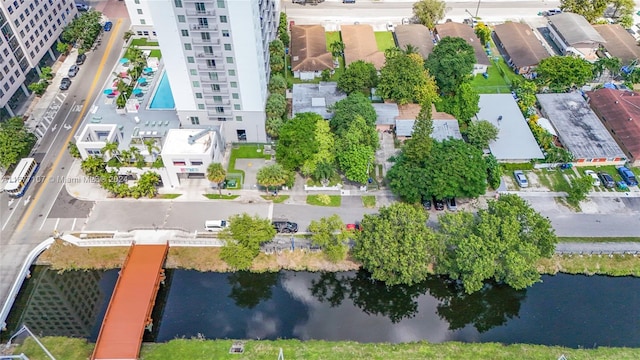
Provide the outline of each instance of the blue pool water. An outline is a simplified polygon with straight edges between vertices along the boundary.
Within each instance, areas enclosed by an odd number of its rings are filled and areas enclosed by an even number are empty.
[[[175,104],[168,78],[166,72],[163,72],[162,76],[159,83],[155,93],[150,103],[149,108],[152,109],[171,109],[175,108]]]

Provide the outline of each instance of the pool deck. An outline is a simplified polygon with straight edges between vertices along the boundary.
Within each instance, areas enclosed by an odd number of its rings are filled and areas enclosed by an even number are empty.
[[[99,95],[83,120],[82,124],[79,128],[76,137],[80,136],[86,125],[95,124],[116,124],[123,135],[123,140],[120,144],[121,149],[129,147],[132,137],[153,134],[153,137],[163,138],[167,131],[171,129],[178,129],[181,125],[175,109],[148,109],[149,104],[156,91],[164,69],[162,61],[156,72],[151,76],[146,76],[148,85],[141,88],[144,94],[140,97],[130,96],[139,100],[139,106],[136,112],[118,113],[116,109],[116,97],[108,97],[103,91],[110,88],[114,80],[110,77],[103,85]],[[126,71],[127,67],[121,64],[117,64],[113,71],[117,74]]]

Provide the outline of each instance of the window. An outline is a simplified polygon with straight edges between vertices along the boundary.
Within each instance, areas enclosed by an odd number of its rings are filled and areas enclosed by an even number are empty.
[[[181,35],[184,37],[188,37],[189,35],[189,31],[184,29],[181,30]]]
[[[193,87],[198,88],[200,87],[200,85],[199,81],[193,81],[192,84]]]
[[[202,99],[203,97],[202,93],[195,93],[195,97],[198,99]]]
[[[140,0],[134,0],[135,5],[136,4],[140,4]]]
[[[237,135],[238,141],[247,141],[246,130],[240,129],[235,131],[237,132]]]
[[[183,7],[182,2],[182,0],[174,0],[174,4],[176,8],[181,8]]]
[[[225,1],[223,0],[217,0],[217,7],[220,8],[225,8]]]
[[[227,20],[227,16],[223,16],[225,15],[221,16],[220,17],[220,23],[225,23],[229,22]]]
[[[191,124],[194,125],[199,125],[199,118],[197,117],[190,117]]]
[[[207,59],[206,62],[208,68],[215,68],[216,66],[215,60],[209,59]]]
[[[198,104],[198,108],[199,110],[203,110],[205,109],[205,105],[203,104]]]
[[[186,21],[186,20],[184,15],[178,15],[177,18],[178,18],[178,22],[183,23],[187,22]]]
[[[195,6],[197,13],[202,14],[206,13],[206,8],[204,3],[200,2],[196,2],[195,5]]]
[[[203,161],[201,160],[190,160],[191,165],[194,166],[199,166],[203,165]]]
[[[197,70],[195,69],[190,69],[190,74],[194,76],[197,76],[198,74]]]
[[[200,27],[205,29],[208,28],[208,19],[206,18],[198,18],[198,22]]]
[[[224,107],[220,106],[216,106],[218,107],[215,107],[217,113],[224,113]]]
[[[213,96],[213,98],[214,102],[221,103],[222,101],[222,96]]]
[[[232,69],[228,70],[229,77],[230,76],[235,76],[236,74],[234,69]]]
[[[220,91],[220,85],[218,84],[212,84],[211,87],[212,90],[218,92]]]
[[[203,47],[205,54],[212,55],[213,53],[213,47],[211,46],[205,46]]]
[[[243,120],[242,116],[236,116],[236,121],[243,121]]]
[[[146,20],[144,19],[140,19],[140,23],[141,25],[145,25],[146,24]]]
[[[237,82],[230,82],[230,86],[233,88],[237,88]]]
[[[231,64],[235,63],[234,62],[234,61],[233,57],[226,57],[226,63]]]
[[[187,43],[185,44],[184,45],[184,49],[187,50],[192,50],[192,45]]]
[[[187,59],[188,63],[195,63],[194,57],[188,56]]]
[[[228,51],[231,51],[231,44],[224,44],[224,49]]]
[[[209,72],[208,75],[210,80],[212,80],[217,81],[218,79],[218,74],[214,72]]]
[[[237,93],[232,93],[232,98],[235,99],[239,99],[239,94]]]
[[[234,104],[234,110],[241,110],[241,108],[240,104]]]
[[[210,40],[210,33],[208,32],[202,32],[201,35],[201,39],[205,42],[209,42]]]
[[[229,37],[230,35],[228,30],[222,30],[221,33],[222,31],[222,36],[225,37]]]
[[[137,13],[137,14],[142,15],[143,13],[142,9],[136,9]]]
[[[185,166],[186,164],[187,163],[183,160],[174,160],[173,163],[174,166]]]

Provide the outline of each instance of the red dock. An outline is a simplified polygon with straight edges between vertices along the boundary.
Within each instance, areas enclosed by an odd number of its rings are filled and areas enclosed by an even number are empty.
[[[91,360],[114,360],[127,359],[134,360],[138,357],[145,329],[152,322],[151,315],[155,302],[159,286],[164,278],[164,272],[163,265],[169,248],[168,244],[162,245],[133,245],[131,247],[121,271],[103,321]]]

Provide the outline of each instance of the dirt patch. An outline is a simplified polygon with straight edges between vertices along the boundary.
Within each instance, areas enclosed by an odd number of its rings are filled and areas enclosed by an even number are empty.
[[[69,243],[57,239],[53,245],[39,256],[36,263],[38,265],[47,265],[56,270],[70,270],[111,269],[121,267],[129,251],[129,247],[79,247]]]

